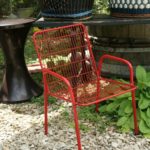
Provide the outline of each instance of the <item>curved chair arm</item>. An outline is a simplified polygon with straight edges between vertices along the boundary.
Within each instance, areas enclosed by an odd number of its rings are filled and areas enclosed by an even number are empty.
[[[67,85],[68,89],[69,92],[72,100],[75,105],[75,102],[73,89],[68,79],[65,77],[57,73],[52,71],[49,69],[42,69],[43,75],[44,84],[47,83],[46,80],[46,75],[49,74],[59,79],[65,83]]]
[[[105,55],[102,56],[99,61],[98,66],[98,75],[102,76],[101,75],[102,66],[104,59],[109,59],[120,62],[121,63],[123,63],[127,65],[129,69],[130,75],[130,82],[133,86],[134,84],[134,79],[133,78],[134,74],[132,64],[128,61],[119,57],[114,56],[105,54]]]

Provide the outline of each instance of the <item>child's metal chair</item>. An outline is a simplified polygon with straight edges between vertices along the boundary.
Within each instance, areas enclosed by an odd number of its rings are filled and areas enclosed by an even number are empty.
[[[48,105],[48,97],[49,95],[66,101],[72,103],[76,133],[78,145],[78,149],[81,150],[80,133],[79,131],[78,118],[76,107],[79,106],[88,106],[96,103],[96,111],[98,111],[98,106],[100,102],[104,101],[113,97],[121,95],[131,91],[132,95],[132,102],[134,121],[134,128],[135,134],[138,134],[138,127],[136,113],[135,91],[136,89],[133,79],[133,71],[132,66],[129,61],[114,56],[108,55],[104,55],[99,59],[98,69],[96,66],[87,32],[85,26],[82,24],[77,24],[55,28],[50,29],[46,29],[35,33],[33,36],[34,43],[40,63],[42,69],[44,85],[44,92],[45,126],[45,134],[48,134],[48,117],[47,113]],[[108,59],[122,63],[128,66],[130,74],[130,83],[125,83],[110,79],[102,77],[101,72],[103,61]]]

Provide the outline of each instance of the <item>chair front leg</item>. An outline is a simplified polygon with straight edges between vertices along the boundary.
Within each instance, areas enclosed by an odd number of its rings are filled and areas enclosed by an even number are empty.
[[[132,96],[132,102],[133,112],[134,126],[134,131],[135,135],[139,134],[139,130],[137,120],[137,116],[136,107],[135,94],[135,90],[134,90],[131,92]]]
[[[75,127],[77,140],[78,148],[78,150],[81,150],[82,149],[80,136],[80,132],[78,120],[78,116],[76,108],[76,105],[73,104],[73,111],[74,117]]]
[[[48,133],[48,97],[46,92],[44,92],[44,123],[45,135],[49,134]]]
[[[48,133],[48,88],[46,82],[46,76],[43,76],[44,86],[44,125],[45,135],[49,134]]]
[[[95,104],[96,108],[95,106],[95,110],[98,114],[99,112],[99,107],[100,103]]]

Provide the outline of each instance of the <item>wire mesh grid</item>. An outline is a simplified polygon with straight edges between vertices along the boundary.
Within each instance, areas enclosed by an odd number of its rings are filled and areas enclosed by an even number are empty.
[[[126,91],[126,92],[131,89],[130,84],[121,83],[121,82],[103,78],[98,76],[97,69],[93,55],[90,43],[87,32],[85,31],[85,27],[81,23],[76,25],[71,25],[66,27],[62,27],[44,30],[40,32],[35,33],[33,37],[38,56],[43,71],[49,69],[54,72],[68,79],[74,92],[74,96],[76,101],[79,105],[88,105],[95,102],[100,99],[104,100],[107,97],[114,95],[121,94]],[[50,95],[69,101],[71,101],[71,96],[68,90],[68,86],[61,80],[56,77],[52,76],[51,74],[47,74],[46,78],[48,87],[48,91]]]

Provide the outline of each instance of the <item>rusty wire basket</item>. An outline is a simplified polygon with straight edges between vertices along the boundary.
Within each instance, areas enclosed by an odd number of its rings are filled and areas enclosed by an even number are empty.
[[[92,9],[94,1],[95,0],[39,0],[41,9],[41,15],[46,18],[57,18],[70,19],[74,19],[78,18],[79,19],[88,17],[89,18],[92,14]]]
[[[109,0],[109,4],[111,15],[117,17],[150,17],[150,1],[148,0]]]

